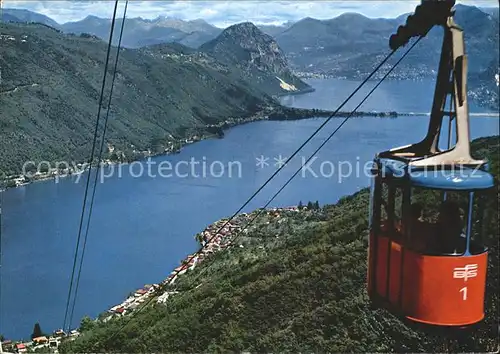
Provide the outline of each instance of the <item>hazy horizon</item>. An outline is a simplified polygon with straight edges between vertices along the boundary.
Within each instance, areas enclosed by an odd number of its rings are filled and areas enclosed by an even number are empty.
[[[357,13],[370,18],[395,18],[401,15],[412,11],[421,2],[416,0],[404,1],[399,0],[385,1],[277,1],[272,2],[252,1],[191,1],[176,0],[172,1],[143,1],[129,2],[127,13],[127,19],[138,18],[145,20],[153,20],[159,17],[164,17],[188,21],[201,19],[214,26],[222,28],[241,22],[251,22],[257,25],[282,25],[288,22],[296,22],[306,17],[310,17],[318,19],[328,19],[337,17],[345,13]],[[47,16],[60,24],[80,21],[89,16],[111,19],[114,7],[114,1],[30,1],[4,0],[4,9],[20,9],[29,10]],[[456,3],[484,8],[498,8],[498,2],[494,0],[460,0]],[[118,5],[117,17],[123,17],[124,1]]]

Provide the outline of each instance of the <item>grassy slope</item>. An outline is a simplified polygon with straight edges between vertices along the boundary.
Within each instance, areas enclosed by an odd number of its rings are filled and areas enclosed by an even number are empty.
[[[384,310],[371,308],[365,289],[366,276],[368,191],[364,190],[352,196],[344,198],[336,205],[324,207],[322,211],[296,214],[290,213],[283,223],[261,219],[259,226],[244,239],[245,248],[235,248],[215,256],[212,262],[207,262],[184,277],[176,287],[184,292],[168,300],[167,306],[159,305],[137,314],[123,330],[115,334],[129,318],[115,320],[96,326],[74,342],[62,344],[61,352],[84,352],[95,351],[118,352],[215,352],[232,351],[279,352],[286,351],[327,352],[430,352],[450,350],[459,351],[494,351],[497,347],[498,329],[496,320],[498,313],[498,188],[490,193],[486,229],[491,249],[487,291],[486,320],[475,332],[463,334],[461,340],[449,335],[449,344],[441,338],[442,334],[428,334],[399,320]],[[492,168],[498,187],[499,165],[499,137],[477,139],[473,145],[475,155],[488,157],[492,162]]]
[[[23,163],[28,160],[69,161],[81,162],[89,156],[96,117],[107,46],[103,41],[62,34],[46,26],[34,24],[0,24],[0,66],[1,70],[0,93],[0,137],[2,144],[0,151],[0,173],[19,172]],[[154,54],[154,49],[149,51],[124,49],[120,55],[113,96],[107,141],[122,148],[133,144],[141,151],[153,146],[155,141],[166,142],[170,134],[176,137],[185,137],[186,131],[203,130],[206,125],[223,121],[230,117],[241,118],[255,113],[260,107],[275,103],[258,89],[237,81],[232,75],[220,71],[212,65],[182,57],[172,58]],[[109,73],[107,80],[106,98],[109,94],[111,78]],[[110,57],[110,74],[115,55],[114,51]],[[105,97],[103,108],[108,104]],[[16,40],[8,40],[9,35]]]

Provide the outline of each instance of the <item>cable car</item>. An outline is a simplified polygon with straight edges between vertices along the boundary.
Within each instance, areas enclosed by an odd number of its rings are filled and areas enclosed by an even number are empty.
[[[481,214],[481,194],[494,186],[494,179],[488,172],[487,161],[472,159],[470,152],[467,94],[467,61],[462,30],[453,20],[453,3],[448,1],[448,7],[441,8],[444,14],[441,21],[435,10],[433,23],[427,18],[422,22],[427,28],[413,30],[418,34],[426,33],[434,24],[444,27],[443,43],[430,120],[426,136],[418,143],[396,148],[377,154],[373,162],[369,220],[370,228],[368,259],[368,293],[372,301],[416,323],[441,327],[464,328],[478,323],[483,320],[488,251],[481,241],[481,223],[476,221]],[[441,150],[439,144],[445,116],[448,116],[448,147]],[[422,206],[419,201],[426,201],[429,217],[437,220],[422,220]],[[437,6],[429,2],[422,1],[420,12],[433,13],[432,9],[424,6]],[[406,41],[392,36],[391,47],[399,46]],[[451,135],[455,136],[455,145],[451,146]],[[450,107],[449,111],[444,110],[448,100]]]

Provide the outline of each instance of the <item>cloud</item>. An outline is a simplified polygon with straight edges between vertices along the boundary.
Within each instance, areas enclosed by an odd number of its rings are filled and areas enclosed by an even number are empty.
[[[167,1],[133,1],[129,2],[127,17],[141,17],[145,19],[152,19],[161,16],[173,17],[185,20],[192,20],[200,18],[219,27],[223,27],[240,22],[249,21],[259,24],[280,24],[289,21],[296,21],[305,17],[311,17],[319,19],[329,19],[346,12],[357,12],[372,18],[384,17],[393,18],[405,13],[411,12],[420,2],[415,0],[375,1],[320,1],[241,1],[202,1],[175,0]],[[114,7],[114,1],[46,1],[4,0],[5,7],[22,8],[41,13],[61,23],[80,20],[89,15],[111,19]],[[498,6],[497,0],[462,0],[457,2],[464,4],[487,7]],[[118,10],[119,18],[123,12],[124,1],[122,0]]]

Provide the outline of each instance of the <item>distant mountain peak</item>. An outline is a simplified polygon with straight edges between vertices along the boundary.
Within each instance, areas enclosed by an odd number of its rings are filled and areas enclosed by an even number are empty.
[[[454,8],[458,10],[458,9],[463,10],[467,10],[473,8],[477,8],[476,6],[472,5],[466,5],[458,3],[454,5]]]
[[[211,25],[208,22],[203,19],[199,18],[197,19],[192,20],[188,21],[191,23],[198,24],[204,24]]]
[[[309,88],[310,87],[292,74],[288,66],[287,59],[275,40],[270,36],[261,31],[256,25],[250,22],[243,22],[231,26],[227,28],[216,38],[204,44],[200,48],[201,51],[205,52],[221,62],[238,68],[244,72],[249,82],[261,86],[268,86],[265,90],[269,93],[274,94],[278,92],[295,91]]]
[[[470,15],[474,16],[484,16],[485,12],[476,6],[472,5],[455,4],[454,9],[457,14],[458,13],[467,13],[470,17]]]
[[[256,39],[267,42],[275,42],[273,38],[266,34],[255,25],[251,22],[243,22],[230,26],[224,30],[218,38],[230,38],[237,39],[240,43],[243,47],[249,41]],[[277,43],[275,43],[277,48]]]
[[[336,18],[339,19],[359,19],[368,20],[370,19],[362,14],[354,12],[346,12],[341,14]]]
[[[306,17],[304,18],[303,18],[294,24],[312,23],[310,22],[317,23],[322,21],[311,17]]]
[[[235,24],[230,26],[227,28],[226,28],[224,32],[238,31],[241,30],[260,31],[256,25],[251,22],[243,22],[241,23]]]
[[[264,44],[276,52],[281,52],[278,45],[272,37],[266,34],[251,22],[243,22],[228,27],[216,38],[206,44],[205,48],[213,47],[216,51],[216,47],[225,47],[224,51],[229,48],[233,49],[237,47],[243,48],[247,51],[253,51],[258,49],[261,51]]]
[[[89,15],[85,17],[84,20],[102,20],[104,19],[97,16],[93,15]]]

